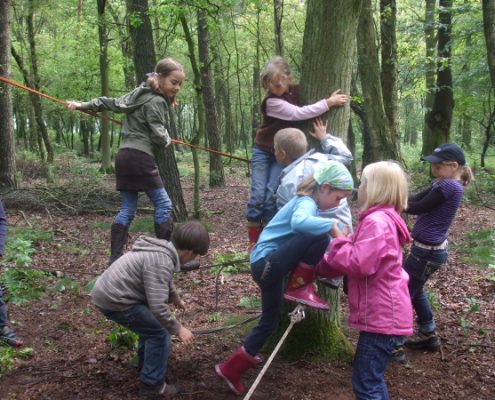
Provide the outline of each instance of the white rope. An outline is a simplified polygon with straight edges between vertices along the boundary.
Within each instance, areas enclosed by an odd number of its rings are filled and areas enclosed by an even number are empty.
[[[269,367],[286,338],[295,324],[301,321],[305,318],[304,307],[302,304],[298,304],[294,310],[289,314],[291,321],[288,327],[281,338],[274,350],[266,362],[263,368],[250,388],[243,400],[249,400],[254,392],[266,371]]]

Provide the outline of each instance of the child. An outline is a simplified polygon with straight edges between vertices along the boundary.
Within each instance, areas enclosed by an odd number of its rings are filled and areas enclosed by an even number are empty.
[[[137,206],[138,193],[143,190],[155,205],[155,233],[157,238],[170,240],[172,228],[171,214],[172,206],[170,199],[163,185],[153,153],[155,147],[168,146],[171,142],[168,131],[168,108],[175,105],[175,99],[185,78],[183,67],[172,58],[165,58],[158,62],[153,73],[149,74],[148,79],[131,92],[119,98],[100,97],[84,103],[68,101],[68,108],[95,111],[109,110],[125,114],[121,132],[122,137],[120,148],[115,160],[116,182],[121,198],[120,210],[111,227],[111,254],[108,262],[108,266],[121,256],[127,241],[129,225],[134,218]]]
[[[139,365],[143,365],[140,371],[140,397],[172,396],[178,391],[176,386],[164,383],[171,344],[171,335],[177,335],[184,344],[190,345],[194,338],[192,332],[183,326],[174,316],[167,303],[172,303],[177,307],[185,309],[185,305],[176,290],[172,281],[172,274],[180,270],[180,265],[207,253],[209,245],[209,237],[205,228],[199,222],[186,222],[173,231],[171,242],[151,237],[140,236],[130,251],[116,261],[98,278],[91,293],[92,301],[106,317],[124,326],[139,335],[138,350]]]
[[[327,161],[317,165],[312,175],[299,186],[297,196],[288,202],[274,217],[264,229],[250,256],[252,277],[261,289],[262,314],[257,326],[252,329],[241,347],[225,361],[215,367],[217,374],[224,379],[234,393],[239,394],[245,390],[241,382],[241,374],[262,361],[257,355],[265,342],[278,326],[282,309],[283,298],[323,310],[329,310],[328,304],[319,298],[314,291],[313,283],[315,275],[314,265],[319,261],[329,241],[328,233],[335,220],[317,217],[317,207],[324,209],[334,207],[351,192],[353,185],[352,177],[343,165],[334,161]],[[290,272],[292,272],[287,291],[283,294],[284,278]]]
[[[409,297],[407,273],[402,269],[402,245],[410,241],[410,236],[406,225],[399,214],[407,205],[407,179],[401,167],[394,162],[383,161],[367,165],[363,170],[358,195],[360,207],[359,222],[355,232],[349,236],[345,236],[335,223],[332,228],[331,234],[334,238],[323,258],[317,267],[318,273],[330,277],[344,274],[348,277],[349,325],[360,331],[354,362],[352,382],[356,399],[389,399],[384,374],[396,344],[401,337],[412,333],[412,310]]]
[[[18,338],[15,332],[7,325],[8,321],[6,309],[5,304],[3,300],[3,289],[0,285],[0,344],[6,344],[14,347],[18,347],[22,346],[22,339]],[[0,258],[3,257],[4,251],[4,246],[6,237],[7,223],[3,206],[1,199],[0,200]]]
[[[418,215],[412,231],[413,242],[404,267],[410,277],[409,290],[413,307],[416,313],[418,329],[418,333],[404,343],[407,347],[413,349],[425,349],[434,351],[439,349],[441,342],[440,338],[436,333],[436,326],[430,303],[424,291],[424,285],[431,275],[435,272],[448,260],[448,248],[447,241],[448,231],[454,219],[462,199],[464,187],[468,185],[473,176],[471,170],[467,165],[463,151],[454,143],[442,145],[435,149],[432,155],[427,156],[422,159],[430,163],[433,176],[437,178],[433,184],[425,190],[410,197],[406,213]]]
[[[307,152],[307,141],[303,132],[295,128],[286,128],[277,132],[274,139],[275,156],[279,164],[286,166],[282,171],[280,178],[280,183],[277,189],[277,208],[279,209],[295,196],[297,186],[306,178],[312,175],[314,166],[321,162],[331,159],[340,162],[348,167],[353,159],[352,154],[340,138],[327,134],[327,125],[318,117],[313,124],[314,132],[310,132],[320,143],[323,153],[316,152],[313,148]],[[318,215],[322,217],[338,219],[352,231],[352,216],[346,198],[343,198],[337,207],[326,210],[318,210]],[[339,288],[342,277],[333,279],[319,278],[320,282],[334,289]]]
[[[292,76],[287,62],[278,55],[267,63],[261,75],[262,85],[267,93],[262,103],[261,108],[263,119],[262,125],[257,129],[255,138],[251,163],[252,169],[252,185],[247,207],[246,215],[248,222],[248,235],[251,248],[257,240],[262,230],[262,226],[269,222],[276,212],[275,194],[278,183],[278,178],[282,168],[276,161],[274,155],[274,136],[278,130],[288,127],[293,127],[297,125],[296,121],[307,120],[318,116],[326,112],[333,106],[343,106],[349,99],[348,95],[340,94],[340,90],[333,92],[331,96],[311,105],[300,107],[298,94],[299,86],[292,84]]]

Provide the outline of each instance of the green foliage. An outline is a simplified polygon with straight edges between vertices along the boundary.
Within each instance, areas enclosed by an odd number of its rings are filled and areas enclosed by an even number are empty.
[[[495,246],[495,228],[485,230],[473,231],[466,233],[466,242],[458,247],[458,249],[463,256],[464,262],[483,267],[487,267],[495,261],[495,254],[494,250]]]
[[[85,291],[89,293],[93,288],[95,283],[98,278],[98,276],[97,276],[93,278],[86,284],[85,289]]]
[[[440,304],[434,292],[430,290],[427,290],[426,293],[428,300],[430,304],[434,311],[438,313],[440,310],[441,305]]]
[[[67,291],[72,292],[76,294],[79,294],[80,290],[80,284],[77,280],[73,280],[67,277],[63,277],[63,278],[58,280],[56,284],[54,285],[53,290],[57,292],[62,293]]]
[[[242,297],[239,302],[239,306],[241,307],[248,308],[260,308],[261,306],[261,300],[259,297],[255,296],[250,296],[248,297]]]
[[[215,267],[210,270],[213,275],[217,275],[221,271],[225,276],[229,276],[242,273],[249,271],[249,262],[244,252],[235,252],[233,253],[219,254],[215,255],[214,259],[213,264],[228,264]]]
[[[222,315],[222,314],[219,310],[218,312],[214,312],[208,316],[207,321],[209,323],[215,322],[220,320]]]
[[[8,295],[8,301],[14,304],[20,304],[39,299],[45,295],[46,287],[43,279],[50,275],[41,271],[23,268],[6,268],[0,279],[3,286],[7,289]]]
[[[130,226],[129,228],[129,232],[142,232],[152,234],[154,234],[154,222],[153,218],[136,218]]]
[[[459,323],[463,330],[463,335],[467,337],[470,335],[471,328],[474,328],[472,323],[471,318],[480,308],[480,304],[477,298],[466,298],[468,308],[467,306],[464,310],[465,314],[464,316],[459,317]],[[484,330],[482,327],[476,329],[479,334],[483,334]]]
[[[34,252],[34,249],[32,247],[32,241],[21,238],[16,238],[12,241],[8,241],[6,247],[6,262],[14,262],[17,267],[25,267],[29,265],[32,260],[31,256]]]
[[[115,326],[117,327],[112,328],[108,336],[108,340],[113,348],[117,348],[122,347],[132,350],[137,348],[138,335],[131,331],[120,325]]]
[[[34,353],[33,349],[29,347],[25,347],[21,349],[17,349],[10,347],[0,347],[0,378],[7,372],[11,371],[13,369],[16,358],[25,359],[32,357]]]

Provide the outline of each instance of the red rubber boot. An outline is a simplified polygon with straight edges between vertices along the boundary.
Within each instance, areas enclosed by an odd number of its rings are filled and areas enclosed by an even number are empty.
[[[249,244],[248,251],[249,253],[253,250],[252,249],[258,240],[263,228],[261,225],[249,222],[248,225],[248,232]]]
[[[218,376],[222,378],[233,392],[238,395],[244,392],[245,388],[241,382],[241,375],[250,368],[253,367],[261,362],[261,358],[257,356],[255,358],[245,351],[244,345],[242,346],[224,362],[215,366],[215,370]]]
[[[317,296],[313,282],[316,274],[315,268],[304,263],[299,263],[292,273],[286,292],[284,294],[284,299],[306,305],[318,309],[328,311],[329,309],[329,305]]]

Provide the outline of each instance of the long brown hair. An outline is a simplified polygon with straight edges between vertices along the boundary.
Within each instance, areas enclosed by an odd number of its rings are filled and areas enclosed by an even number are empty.
[[[153,73],[149,74],[147,81],[148,84],[153,91],[154,92],[160,94],[159,81],[160,78],[164,78],[168,76],[175,71],[179,71],[184,72],[183,66],[172,58],[168,57],[159,61],[156,65]],[[174,98],[167,99],[172,105],[175,104],[175,95]]]

